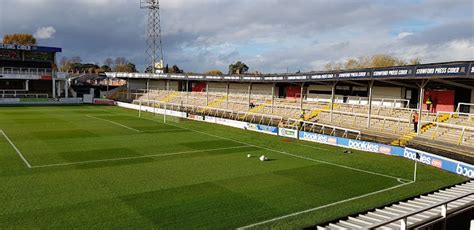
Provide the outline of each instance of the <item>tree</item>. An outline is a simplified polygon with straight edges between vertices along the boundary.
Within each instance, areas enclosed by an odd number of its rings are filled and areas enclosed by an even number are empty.
[[[59,64],[60,64],[60,66],[59,70],[63,72],[77,71],[79,69],[84,69],[79,65],[74,65],[76,64],[80,64],[82,60],[79,56],[75,56],[71,58],[63,57],[62,57]]]
[[[113,67],[115,63],[113,59],[109,57],[110,58],[105,59],[103,64],[105,65],[103,66],[107,66],[111,68]]]
[[[399,58],[389,55],[379,54],[377,55],[369,56],[365,56],[357,58],[358,59],[351,58],[346,61],[342,63],[329,63],[324,67],[328,70],[354,69],[369,68],[379,68],[395,66],[401,66],[409,64],[421,64],[421,58],[416,58],[412,59],[408,62],[404,59]]]
[[[229,65],[229,74],[242,74],[246,73],[249,69],[249,67],[244,63],[240,61],[239,61],[234,64]]]
[[[129,62],[126,58],[122,57],[118,57],[115,59],[115,63],[114,63],[116,66],[121,65],[125,65],[129,63]]]
[[[111,67],[107,65],[102,65],[100,69],[104,72],[112,72],[112,68]]]
[[[126,64],[120,64],[116,66],[115,65],[114,71],[116,72],[120,72],[133,73],[137,72],[136,67],[133,63],[128,63]]]
[[[349,59],[349,61],[348,59],[344,65],[345,69],[352,69],[359,68],[359,62],[357,60],[353,59]]]
[[[36,39],[30,34],[8,34],[3,37],[3,43],[6,44],[29,45],[36,45],[37,43]]]
[[[177,65],[173,65],[171,68],[171,69],[168,70],[170,74],[171,73],[176,73],[180,74],[178,73],[183,73],[184,71],[180,69]]]
[[[406,65],[406,61],[402,59],[397,58],[392,56],[380,54],[378,55],[376,55],[372,56],[372,60],[370,65],[365,67],[368,68],[377,68],[395,66],[402,65]]]
[[[409,62],[410,65],[418,65],[422,63],[422,62],[421,58],[417,57],[417,58],[410,59]]]
[[[128,63],[127,66],[129,67],[130,71],[130,72],[134,73],[138,72],[136,68],[136,65],[132,63]]]
[[[219,70],[210,70],[206,72],[205,71],[205,75],[215,76],[219,76],[224,74]]]
[[[328,70],[337,70],[335,71],[343,69],[343,67],[341,63],[328,63],[325,65],[325,69]]]

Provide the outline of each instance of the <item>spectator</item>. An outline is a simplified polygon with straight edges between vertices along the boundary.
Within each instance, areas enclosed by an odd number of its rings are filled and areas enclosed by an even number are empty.
[[[418,131],[419,114],[416,110],[415,113],[414,112],[412,120],[414,125],[414,130],[416,134]]]
[[[430,113],[431,112],[431,108],[432,102],[431,96],[428,96],[426,100],[427,109]]]

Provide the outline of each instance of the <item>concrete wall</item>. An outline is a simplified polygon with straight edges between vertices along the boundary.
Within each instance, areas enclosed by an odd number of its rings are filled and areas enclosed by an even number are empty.
[[[164,80],[151,80],[150,83],[149,88],[152,90],[165,90],[166,88],[166,81]]]
[[[400,99],[404,99],[405,96],[404,89],[400,87],[382,87],[374,86],[373,91],[373,97],[376,98],[385,98]]]
[[[471,90],[471,96],[470,103],[474,103],[474,90]]]
[[[226,91],[227,83],[210,82],[209,83],[209,91],[212,92],[216,92],[225,93]]]
[[[142,79],[130,79],[129,82],[129,86],[131,90],[146,89],[146,80]]]

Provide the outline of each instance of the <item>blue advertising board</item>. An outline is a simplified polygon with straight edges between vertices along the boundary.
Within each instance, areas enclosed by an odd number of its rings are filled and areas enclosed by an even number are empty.
[[[264,125],[249,123],[248,123],[246,128],[253,131],[265,133],[273,135],[278,135],[278,128],[276,127]]]
[[[410,148],[405,148],[404,152],[403,157],[413,160],[417,160],[419,162],[424,164],[429,165],[467,177],[474,178],[474,166],[461,162],[433,154],[418,150]],[[417,153],[419,157],[417,158]]]
[[[370,152],[380,153],[402,157],[412,160],[416,160],[421,163],[442,169],[454,173],[471,178],[474,178],[474,166],[468,164],[426,152],[410,148],[404,148],[376,143],[358,140],[337,137],[307,132],[299,132],[299,139],[314,142],[333,145]]]
[[[307,132],[300,132],[299,136],[301,140],[305,140],[315,142],[326,144],[334,145],[363,151],[379,153],[396,155],[403,156],[404,149],[399,147],[392,146],[370,142],[350,139],[331,136],[313,133]]]

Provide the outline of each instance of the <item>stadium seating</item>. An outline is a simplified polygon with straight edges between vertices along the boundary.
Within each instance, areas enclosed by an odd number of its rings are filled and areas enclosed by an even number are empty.
[[[370,126],[368,129],[368,105],[360,99],[348,99],[345,104],[338,98],[333,106],[332,119],[331,118],[330,104],[327,97],[319,96],[303,101],[301,109],[301,99],[287,99],[275,98],[272,106],[272,97],[266,87],[254,89],[249,101],[247,89],[230,86],[228,98],[225,87],[210,84],[210,92],[188,92],[157,90],[136,90],[131,92],[131,99],[154,100],[166,103],[201,107],[200,113],[212,108],[243,112],[258,114],[268,114],[298,120],[304,110],[305,120],[328,125],[334,125],[349,129],[360,130],[366,134],[387,137],[387,142],[396,145],[405,145],[413,141],[427,141],[443,143],[449,143],[454,146],[474,147],[474,114],[452,113],[430,113],[424,112],[421,117],[422,125],[421,135],[417,137],[413,131],[412,115],[416,110],[403,107],[407,103],[389,99],[377,99],[378,103],[372,104],[372,109]],[[116,99],[120,100],[127,96],[126,92],[120,94]],[[248,119],[243,116],[237,119]]]

